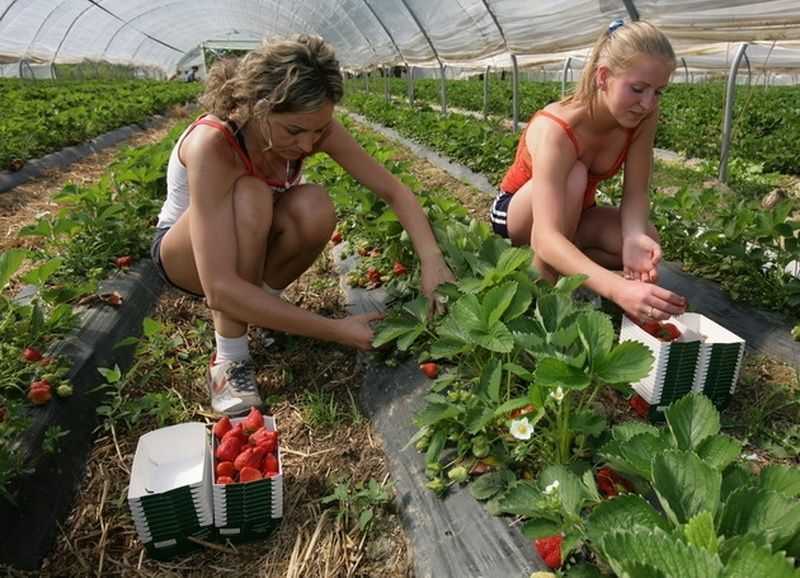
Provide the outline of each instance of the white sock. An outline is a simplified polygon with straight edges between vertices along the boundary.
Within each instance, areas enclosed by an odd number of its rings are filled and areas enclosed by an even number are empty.
[[[262,288],[268,293],[275,296],[280,297],[281,297],[283,290],[284,289],[275,289],[269,286],[266,282],[262,282]]]
[[[222,336],[215,332],[216,348],[216,352],[215,365],[225,361],[238,361],[250,359],[250,354],[247,336],[246,334],[239,337],[229,338]]]

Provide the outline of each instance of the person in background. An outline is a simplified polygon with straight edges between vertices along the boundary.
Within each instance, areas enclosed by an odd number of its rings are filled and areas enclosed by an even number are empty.
[[[186,78],[186,82],[197,82],[198,80],[197,75],[199,68],[197,65],[193,65],[189,71],[188,72]]]
[[[179,68],[175,70],[175,71],[169,78],[168,80],[181,80],[182,78],[182,72]]]
[[[662,320],[685,311],[687,299],[655,284],[659,277],[657,267],[662,257],[658,234],[649,220],[650,203],[648,197],[659,102],[677,62],[669,40],[650,23],[615,20],[598,38],[574,93],[535,112],[522,133],[513,163],[500,184],[500,192],[492,205],[490,217],[494,230],[517,246],[530,244],[534,250],[534,264],[542,278],[554,283],[560,275],[587,274],[586,288],[615,303],[632,318]],[[619,207],[596,205],[595,196],[598,183],[617,174],[623,170],[622,198]]]
[[[371,324],[383,316],[375,312],[332,320],[281,300],[281,292],[316,260],[330,239],[336,224],[336,211],[324,187],[301,181],[304,159],[323,152],[392,207],[410,237],[421,263],[421,291],[436,304],[434,291],[441,283],[454,281],[421,206],[411,190],[368,154],[334,116],[335,107],[343,95],[343,79],[332,46],[318,36],[301,35],[268,41],[239,60],[218,61],[207,74],[205,91],[200,100],[208,112],[187,128],[172,150],[167,173],[168,194],[160,213],[151,254],[166,281],[187,292],[204,297],[213,317],[216,347],[209,364],[207,379],[213,409],[226,415],[238,415],[262,405],[246,335],[249,325],[335,342],[363,350],[372,349],[373,332]]]

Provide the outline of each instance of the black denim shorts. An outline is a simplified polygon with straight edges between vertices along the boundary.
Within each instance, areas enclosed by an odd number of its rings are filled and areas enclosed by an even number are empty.
[[[160,246],[164,236],[170,228],[168,227],[163,227],[157,229],[151,245],[150,251],[152,260],[155,265],[160,276],[166,283],[190,295],[197,297],[204,298],[204,296],[187,290],[177,285],[170,280],[162,264],[160,256]]]
[[[489,219],[492,225],[493,231],[505,238],[509,237],[507,226],[507,213],[510,202],[513,195],[503,191],[501,191],[496,197],[491,207]]]

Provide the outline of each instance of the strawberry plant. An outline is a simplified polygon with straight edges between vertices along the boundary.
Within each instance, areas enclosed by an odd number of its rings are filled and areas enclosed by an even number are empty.
[[[710,400],[701,395],[689,395],[670,405],[666,412],[666,426],[661,428],[642,422],[627,422],[613,427],[611,438],[597,454],[604,465],[595,473],[585,465],[575,470],[551,465],[534,481],[517,480],[501,471],[475,483],[477,497],[492,498],[494,509],[527,517],[522,532],[532,540],[563,534],[562,552],[576,560],[590,560],[604,568],[610,568],[618,575],[733,576],[742,574],[765,576],[794,576],[793,561],[800,553],[800,469],[787,465],[768,465],[755,474],[737,460],[742,445],[720,431],[719,415]],[[601,475],[618,478],[625,492],[617,497],[604,495]]]

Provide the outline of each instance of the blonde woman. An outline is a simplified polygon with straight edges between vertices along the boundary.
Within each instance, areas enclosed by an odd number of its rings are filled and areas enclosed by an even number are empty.
[[[209,366],[208,385],[214,410],[232,416],[262,405],[247,341],[247,327],[252,325],[330,341],[365,350],[371,348],[373,333],[370,324],[381,316],[375,312],[333,320],[282,301],[280,292],[302,274],[322,252],[336,225],[335,211],[327,192],[321,186],[301,181],[304,158],[317,153],[326,153],[362,184],[390,204],[411,238],[422,265],[421,291],[431,298],[437,285],[453,280],[425,215],[412,192],[363,149],[332,114],[343,93],[342,75],[332,47],[318,36],[297,36],[263,43],[262,47],[238,60],[219,61],[209,72],[201,102],[208,111],[184,132],[172,152],[168,168],[168,195],[160,213],[151,254],[166,281],[187,292],[205,297],[214,319],[216,349]]]
[[[554,283],[559,275],[588,274],[587,288],[617,304],[632,318],[662,320],[685,311],[686,299],[655,284],[662,255],[657,233],[649,220],[650,205],[648,195],[659,101],[677,62],[669,40],[650,23],[615,21],[600,35],[573,94],[538,111],[529,122],[520,139],[513,164],[502,181],[490,215],[494,231],[510,239],[515,246],[530,244],[535,252],[534,264],[542,277]],[[597,184],[623,170],[623,192],[620,207],[595,205]]]

